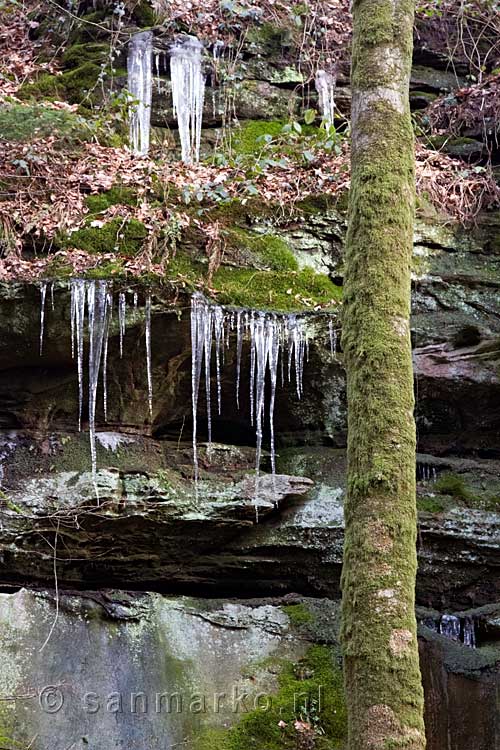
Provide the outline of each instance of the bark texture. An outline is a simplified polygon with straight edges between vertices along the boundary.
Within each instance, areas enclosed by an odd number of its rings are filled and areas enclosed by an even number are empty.
[[[414,144],[408,97],[411,64],[414,3],[410,0],[355,0],[352,83],[352,172],[344,306],[343,341],[347,371],[348,415],[348,481],[343,579],[343,640],[349,720],[349,750],[407,749],[424,749],[423,696],[419,666],[414,603],[416,568],[415,431],[410,332],[410,277],[414,208]]]

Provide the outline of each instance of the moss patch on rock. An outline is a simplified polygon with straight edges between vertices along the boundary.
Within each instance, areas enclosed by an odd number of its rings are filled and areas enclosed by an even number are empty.
[[[68,47],[62,56],[62,63],[65,70],[72,70],[81,67],[83,63],[90,62],[96,64],[104,62],[109,54],[109,45],[102,43],[94,43],[84,43],[74,44]]]
[[[203,732],[194,743],[195,750],[212,750],[215,746],[222,750],[296,750],[301,740],[306,738],[295,726],[296,721],[307,723],[311,727],[309,737],[314,743],[303,747],[313,747],[317,750],[332,750],[342,747],[346,735],[347,725],[342,676],[335,650],[329,646],[314,645],[308,649],[303,659],[296,663],[279,662],[272,667],[281,670],[278,679],[279,688],[277,694],[262,702],[262,707],[246,713],[237,725],[229,730],[209,729]]]
[[[434,513],[438,513],[442,512],[447,508],[447,504],[442,498],[438,498],[431,496],[417,496],[417,510],[421,512]]]
[[[13,141],[27,142],[35,138],[43,138],[57,133],[68,140],[82,140],[85,136],[88,126],[83,118],[71,112],[35,105],[12,104],[0,107],[0,138]]]
[[[282,609],[289,618],[290,622],[293,626],[299,627],[311,623],[313,619],[313,616],[309,609],[302,603],[292,604],[283,606]]]
[[[133,9],[132,14],[132,18],[139,27],[144,28],[153,26],[156,22],[157,18],[154,10],[149,0],[140,0]]]
[[[87,61],[77,67],[58,75],[45,73],[39,76],[35,82],[24,84],[17,93],[18,97],[24,100],[39,100],[43,99],[54,100],[64,100],[73,104],[79,104],[86,100],[92,101],[94,97],[94,90],[101,72],[101,66],[93,62]]]
[[[281,135],[284,122],[277,121],[249,120],[236,129],[233,135],[231,143],[231,150],[234,155],[244,154],[254,155],[265,146],[264,137],[267,135],[274,137]]]
[[[74,247],[93,254],[114,252],[124,255],[135,255],[140,249],[147,236],[147,230],[143,223],[133,218],[124,220],[119,216],[101,226],[86,226],[69,235],[56,240],[56,245],[60,247]]]
[[[448,495],[468,501],[472,500],[473,494],[466,484],[463,478],[458,475],[450,473],[447,473],[440,477],[435,484],[435,490],[441,494]]]
[[[137,195],[133,188],[120,185],[115,185],[110,190],[100,193],[87,196],[85,203],[91,214],[97,214],[102,212],[114,205],[118,205],[133,206],[137,204]]]
[[[299,272],[291,271],[256,271],[252,269],[243,269],[222,266],[214,277],[214,286],[219,292],[217,298],[220,303],[245,307],[251,307],[281,311],[288,311],[310,309],[316,306],[333,307],[341,298],[341,288],[333,284],[327,275],[315,273],[311,268],[305,268]]]
[[[287,243],[275,234],[267,234],[257,235],[246,230],[238,228],[233,228],[226,231],[226,240],[229,247],[233,247],[239,251],[248,252],[251,256],[255,256],[255,260],[271,270],[280,271],[298,271],[298,266],[297,261]]]

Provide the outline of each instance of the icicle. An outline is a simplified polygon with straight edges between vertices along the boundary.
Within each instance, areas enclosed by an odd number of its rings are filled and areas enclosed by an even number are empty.
[[[203,46],[195,36],[186,36],[171,47],[171,76],[173,105],[174,113],[177,117],[181,147],[181,157],[183,162],[187,164],[199,161],[199,156],[205,85],[205,79],[202,72],[201,58]]]
[[[254,314],[251,312],[249,319],[249,329],[251,340],[250,355],[251,353],[250,370],[250,422],[253,427],[254,424],[255,400],[254,392],[255,388],[256,359],[254,346],[255,324]]]
[[[191,298],[191,341],[192,363],[192,407],[193,429],[193,458],[194,474],[196,489],[199,476],[199,471],[197,447],[197,408],[202,365],[205,342],[205,335],[204,326],[205,322],[202,297],[196,294]]]
[[[40,356],[42,355],[43,351],[44,325],[45,321],[45,304],[48,282],[42,281],[40,288],[41,299],[40,314],[40,327],[39,344],[39,348]]]
[[[476,638],[474,620],[470,617],[466,617],[463,624],[463,640],[464,644],[470,648],[476,648]]]
[[[239,396],[240,390],[241,368],[241,362],[243,341],[242,320],[242,312],[238,311],[236,315],[237,350],[236,369],[236,400],[237,408],[240,409],[240,401]]]
[[[75,352],[75,330],[76,308],[76,297],[74,293],[73,281],[70,286],[71,298],[70,312],[71,330],[71,356],[74,360]]]
[[[329,327],[330,347],[331,353],[334,358],[336,358],[338,346],[338,334],[337,330],[334,326],[334,321],[329,319]]]
[[[108,295],[107,288],[107,282],[103,281],[88,282],[87,291],[88,324],[89,336],[89,359],[88,363],[89,373],[89,426],[92,475],[97,497],[98,497],[97,478],[97,462],[95,428],[95,419],[99,374],[106,328]]]
[[[279,330],[275,319],[273,325],[273,333],[271,341],[269,343],[269,366],[271,389],[269,409],[270,442],[271,460],[271,468],[273,476],[276,472],[274,422],[274,411],[277,382],[277,373],[280,343]]]
[[[138,304],[138,293],[135,291],[133,295],[133,302],[134,310],[137,310]]]
[[[198,293],[192,296],[191,314],[193,439],[194,473],[196,481],[199,474],[196,439],[198,428],[197,422],[198,404],[201,374],[204,365],[206,391],[209,446],[211,442],[211,356],[213,340],[215,345],[217,390],[219,413],[221,412],[221,377],[220,370],[223,350],[229,346],[230,332],[236,330],[236,400],[239,407],[239,392],[241,376],[243,341],[245,335],[250,339],[250,400],[251,422],[255,425],[256,437],[256,472],[254,501],[258,517],[258,505],[260,470],[266,397],[266,378],[268,372],[270,381],[269,408],[269,419],[271,466],[273,477],[276,470],[274,416],[279,360],[281,355],[282,379],[283,371],[284,347],[288,344],[289,354],[289,369],[293,358],[296,374],[296,388],[299,398],[303,388],[303,372],[307,348],[307,332],[302,318],[258,312],[231,312],[207,301]]]
[[[54,286],[55,286],[54,282],[52,282],[50,288],[51,308],[52,312],[56,311],[55,310],[54,290]]]
[[[334,102],[334,98],[336,83],[336,79],[334,75],[324,70],[317,70],[315,77],[315,86],[318,93],[318,104],[323,120],[328,128],[334,125],[334,113],[335,107]]]
[[[453,615],[446,615],[446,614],[441,617],[439,630],[442,635],[453,640],[458,641],[460,640],[460,620],[457,616]]]
[[[158,94],[162,93],[161,92],[161,88],[160,67],[160,52],[155,50],[154,56],[155,74]]]
[[[74,334],[72,345],[74,354],[76,348],[78,379],[79,405],[79,413],[78,422],[79,430],[81,430],[82,413],[83,405],[83,362],[84,342],[83,335],[85,312],[86,291],[85,286],[85,281],[77,279],[71,282],[71,306],[72,326]]]
[[[205,378],[206,400],[208,443],[210,447],[212,440],[211,402],[211,381],[210,377],[211,365],[212,336],[213,316],[211,307],[205,304],[203,308],[198,308],[198,313],[204,317],[202,330],[203,334],[203,345],[205,365]]]
[[[224,315],[221,307],[217,306],[214,306],[214,325],[215,337],[216,359],[216,374],[217,394],[218,414],[221,415],[221,351],[224,352]]]
[[[123,356],[123,340],[125,335],[126,329],[126,298],[124,292],[120,292],[118,302],[119,326],[119,346],[120,358],[124,357]]]
[[[142,156],[147,155],[149,148],[152,89],[152,31],[143,31],[132,36],[129,44],[127,61],[128,79],[127,87],[131,98],[130,115],[130,142],[133,153]]]
[[[103,365],[102,369],[103,371],[102,375],[103,379],[103,406],[104,420],[107,421],[108,416],[108,412],[107,408],[108,402],[107,375],[108,352],[109,336],[109,332],[112,314],[113,301],[112,292],[107,292],[106,310],[107,314],[106,314],[104,338]]]
[[[152,371],[151,340],[151,296],[149,293],[146,299],[146,315],[145,328],[146,350],[147,379],[148,387],[148,404],[150,420],[152,421],[153,415],[153,394]]]

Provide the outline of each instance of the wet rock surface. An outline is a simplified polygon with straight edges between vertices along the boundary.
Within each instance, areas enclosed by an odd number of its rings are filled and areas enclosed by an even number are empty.
[[[223,742],[225,733],[249,717],[256,707],[273,721],[272,705],[279,705],[282,675],[295,674],[297,706],[310,699],[320,700],[324,711],[343,712],[342,699],[336,691],[336,681],[325,683],[314,696],[306,695],[314,675],[308,665],[308,653],[322,654],[332,675],[339,675],[339,602],[291,596],[280,599],[213,600],[174,597],[106,589],[78,593],[66,590],[41,589],[0,595],[0,641],[3,657],[0,670],[1,724],[15,743],[37,742],[36,747],[75,748],[163,747],[186,743],[201,749],[209,731],[212,742]],[[421,625],[419,639],[426,703],[426,724],[431,750],[449,750],[464,746],[479,750],[494,746],[499,721],[495,712],[497,647],[482,645],[473,651]]]
[[[0,510],[1,579],[3,583],[51,582],[53,576],[54,546],[58,544],[57,565],[59,580],[76,587],[111,585],[163,591],[203,591],[212,595],[279,595],[291,592],[339,597],[343,539],[343,500],[345,484],[345,451],[340,449],[302,448],[283,450],[278,457],[278,476],[262,474],[256,510],[252,449],[214,444],[212,448],[200,447],[200,479],[196,490],[192,480],[192,449],[184,444],[106,433],[98,434],[100,469],[97,479],[99,501],[88,469],[66,469],[78,455],[83,467],[88,460],[87,435],[54,435],[42,451],[31,438],[10,434],[9,464],[4,466],[4,496]],[[498,493],[498,465],[491,462],[460,461],[422,456],[418,469],[424,478],[419,484],[420,499],[418,602],[439,608],[488,604],[500,597],[498,544],[500,521],[491,499]],[[447,494],[447,477],[461,477],[470,494],[462,498]],[[26,469],[34,478],[25,480]],[[473,484],[474,477],[484,492]]]

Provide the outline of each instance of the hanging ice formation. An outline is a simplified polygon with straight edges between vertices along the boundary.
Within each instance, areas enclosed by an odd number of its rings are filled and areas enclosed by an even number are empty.
[[[88,281],[74,278],[70,281],[71,303],[70,311],[71,329],[71,355],[77,360],[78,383],[78,424],[81,431],[84,394],[84,353],[85,323],[87,319],[88,345],[88,414],[92,475],[97,494],[96,476],[97,472],[96,449],[96,432],[95,423],[99,377],[102,371],[103,403],[104,418],[107,419],[107,373],[109,333],[113,309],[113,295],[110,284],[105,281]],[[152,418],[151,324],[151,298],[149,294],[146,300],[146,367],[147,373],[149,414]],[[123,352],[123,341],[126,329],[126,293],[120,292],[118,296],[118,324],[120,357]],[[43,282],[40,288],[41,295],[40,318],[40,353],[42,353],[44,331],[47,282]],[[138,296],[135,291],[133,299],[135,309],[138,304]]]
[[[334,109],[335,111],[334,99],[336,83],[336,79],[334,75],[321,69],[316,72],[315,79],[315,85],[318,95],[318,105],[323,119],[329,128],[334,124]]]
[[[443,615],[440,621],[440,625],[439,629],[440,633],[446,637],[456,641],[460,641],[460,620],[457,616],[453,615]]]
[[[146,155],[149,149],[152,90],[152,44],[153,36],[151,31],[143,31],[132,36],[129,42],[127,64],[128,80],[127,87],[131,99],[129,128],[130,132],[130,142],[133,153],[140,155]]]
[[[44,354],[43,353],[44,326],[45,322],[45,305],[48,282],[42,281],[40,288],[41,299],[40,312],[40,326],[39,349],[40,355]]]
[[[329,328],[330,350],[333,357],[336,358],[338,349],[338,330],[335,326],[335,321],[329,320],[328,326]]]
[[[146,341],[146,366],[147,372],[148,394],[148,406],[150,419],[152,420],[153,413],[152,409],[153,403],[152,365],[151,364],[151,295],[148,295],[146,299],[145,339]]]
[[[463,642],[464,645],[470,648],[476,648],[476,637],[474,621],[472,617],[465,617],[462,622],[458,616],[445,614],[441,618],[439,624],[439,632],[446,637],[457,642]]]
[[[198,161],[199,157],[203,109],[205,89],[205,78],[202,71],[202,53],[203,45],[195,36],[185,36],[171,47],[170,54],[170,61],[173,107],[178,123],[182,161],[187,164]]]
[[[212,438],[211,376],[212,346],[215,342],[215,362],[217,405],[219,415],[222,407],[221,388],[221,366],[224,354],[224,348],[228,346],[230,332],[236,330],[236,400],[239,407],[243,343],[244,336],[250,340],[250,421],[255,426],[256,438],[256,476],[255,501],[257,507],[266,395],[266,377],[269,377],[270,386],[268,415],[270,438],[271,470],[274,475],[275,468],[274,410],[279,369],[283,385],[286,372],[290,383],[293,369],[296,393],[299,399],[303,391],[303,373],[308,343],[307,328],[304,316],[267,313],[259,311],[231,310],[209,302],[201,294],[197,293],[192,296],[191,315],[193,444],[195,482],[199,476],[197,444],[197,415],[201,376],[204,370],[209,446]]]
[[[465,645],[471,648],[476,648],[476,636],[475,631],[474,620],[470,617],[466,617],[463,624],[463,641]]]

